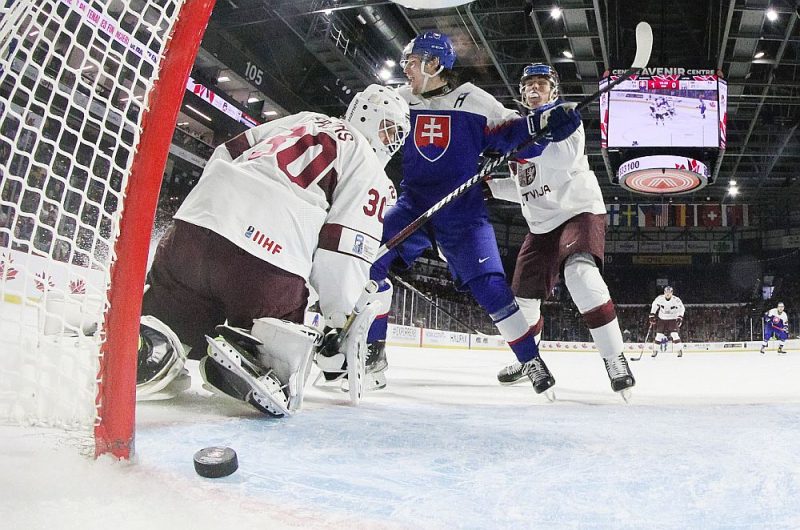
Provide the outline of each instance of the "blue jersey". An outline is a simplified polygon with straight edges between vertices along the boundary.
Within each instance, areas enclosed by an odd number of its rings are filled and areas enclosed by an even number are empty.
[[[481,154],[486,150],[508,153],[530,138],[526,121],[516,112],[505,108],[490,94],[470,83],[466,83],[442,95],[423,99],[412,94],[410,87],[401,87],[398,92],[408,101],[410,109],[411,132],[403,148],[403,178],[401,186],[407,200],[420,214],[477,173]],[[486,215],[482,191],[477,186],[439,212],[436,217],[462,218]]]

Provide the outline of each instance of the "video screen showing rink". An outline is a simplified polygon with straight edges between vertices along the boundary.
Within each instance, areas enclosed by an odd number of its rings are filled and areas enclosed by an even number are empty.
[[[710,95],[705,91],[688,91],[686,98],[654,93],[611,91],[609,106],[615,114],[623,115],[624,119],[611,120],[608,129],[609,146],[620,147],[661,147],[665,146],[678,147],[717,147],[719,143],[718,108],[716,101],[707,99]]]
[[[682,68],[645,68],[642,73],[622,82],[600,98],[601,124],[601,144],[603,148],[692,147],[726,149],[727,109],[727,84],[714,70],[693,70]],[[614,71],[600,81],[600,88],[618,79],[620,72]]]

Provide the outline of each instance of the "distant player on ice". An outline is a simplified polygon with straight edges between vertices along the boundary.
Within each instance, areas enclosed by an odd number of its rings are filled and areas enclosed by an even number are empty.
[[[252,128],[216,148],[202,175],[175,215],[175,222],[160,242],[148,278],[149,287],[143,298],[136,394],[142,399],[165,399],[188,387],[188,375],[182,367],[187,356],[200,362],[200,371],[210,390],[247,402],[264,413],[280,416],[298,409],[302,401],[303,389],[310,364],[322,339],[320,332],[303,325],[311,285],[319,296],[319,306],[333,335],[341,328],[363,290],[381,237],[383,216],[394,199],[394,189],[383,168],[401,146],[409,130],[407,103],[391,88],[373,84],[354,97],[343,119],[305,111]],[[349,329],[361,330],[363,343],[370,322]]]
[[[549,134],[532,149],[524,152],[525,157],[510,162],[511,179],[492,179],[488,183],[494,197],[520,203],[529,229],[518,255],[512,285],[517,301],[538,341],[542,332],[541,302],[548,298],[561,275],[590,332],[604,362],[613,391],[623,392],[634,386],[635,381],[623,352],[624,344],[614,305],[601,272],[604,257],[606,209],[597,177],[590,168],[585,151],[585,134],[580,115],[573,106],[559,98],[559,76],[550,65],[537,63],[524,68],[520,82],[520,91],[523,104],[533,111],[529,117],[539,130],[548,125]],[[520,380],[530,368],[520,363],[514,363],[497,373],[500,384],[511,384]],[[552,385],[555,380],[542,362],[538,368],[549,376],[547,382]]]
[[[768,345],[768,341],[774,337],[779,341],[779,346],[777,352],[780,354],[785,354],[784,348],[786,339],[788,339],[789,325],[788,315],[785,311],[784,302],[779,302],[776,307],[769,310],[764,316],[764,322],[763,342],[760,351],[763,355]]]
[[[706,113],[705,115],[706,109],[706,104],[702,97],[701,99],[700,97],[699,105],[697,107],[699,110],[702,117],[702,119],[706,119]]]
[[[653,350],[652,357],[656,357],[659,351],[666,352],[667,343],[670,339],[673,344],[678,346],[678,352],[677,357],[682,357],[683,353],[683,345],[678,331],[682,324],[685,312],[685,308],[680,298],[673,295],[673,288],[670,286],[666,286],[662,295],[657,296],[652,303],[649,318],[650,324],[655,327],[655,342],[656,346]]]

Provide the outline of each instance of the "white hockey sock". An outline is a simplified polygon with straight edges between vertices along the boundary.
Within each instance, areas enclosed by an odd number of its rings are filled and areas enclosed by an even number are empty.
[[[529,326],[525,317],[521,310],[516,310],[511,315],[504,319],[494,323],[503,338],[510,343],[519,339],[529,331]]]
[[[619,355],[624,350],[624,344],[617,317],[614,320],[598,328],[590,329],[592,337],[602,357],[609,358]]]

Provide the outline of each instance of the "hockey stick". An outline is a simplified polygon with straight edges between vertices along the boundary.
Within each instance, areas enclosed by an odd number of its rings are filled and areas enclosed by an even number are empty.
[[[639,353],[638,357],[630,357],[631,362],[632,361],[637,361],[641,360],[642,357],[647,344],[648,344],[648,340],[652,329],[653,327],[653,323],[650,323],[646,335],[644,342],[642,343],[642,347]]]
[[[497,167],[511,159],[519,152],[529,147],[546,136],[549,131],[547,126],[511,152],[501,157],[487,158],[479,171],[473,176],[432,206],[379,248],[375,257],[376,261],[389,251],[397,246],[430,220],[430,218],[445,206],[465,193],[474,186],[483,181],[488,180],[491,174]],[[637,48],[635,57],[631,67],[618,78],[592,94],[582,99],[575,108],[575,112],[582,110],[615,87],[636,74],[648,64],[651,54],[653,37],[650,25],[645,22],[640,22],[636,28],[636,42]]]
[[[389,272],[389,276],[391,280],[414,292],[423,299],[459,324],[463,326],[474,334],[485,335],[468,324],[456,317],[451,313],[443,308],[433,300],[409,283],[404,280],[397,274]]]

